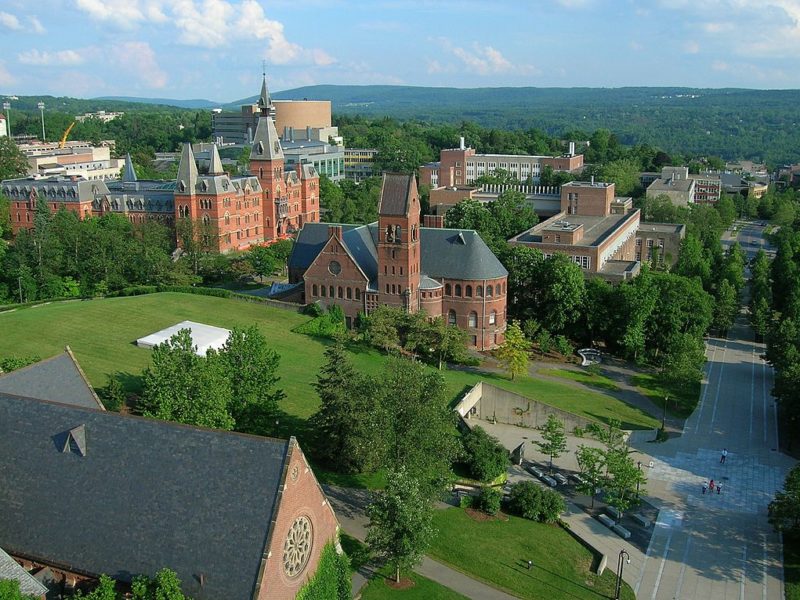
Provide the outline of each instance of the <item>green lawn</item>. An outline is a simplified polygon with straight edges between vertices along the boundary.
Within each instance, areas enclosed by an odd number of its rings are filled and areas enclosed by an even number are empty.
[[[538,599],[596,599],[613,597],[615,574],[609,568],[599,577],[591,571],[592,554],[569,534],[558,526],[542,524],[511,516],[508,521],[499,520],[476,522],[461,509],[452,508],[435,512],[434,526],[440,531],[429,554],[472,576],[504,589],[523,598]],[[634,600],[633,592],[626,583],[623,587],[622,598]],[[534,565],[531,571],[527,569],[527,560],[532,560]]]
[[[611,379],[598,373],[593,373],[589,371],[577,371],[568,369],[549,368],[545,369],[538,369],[539,374],[566,379],[581,383],[590,386],[599,388],[604,390],[617,391],[620,389],[617,383]]]
[[[324,341],[292,332],[292,328],[307,320],[306,316],[266,305],[221,298],[175,293],[161,293],[141,296],[57,303],[0,313],[0,356],[38,355],[44,358],[57,354],[69,343],[94,387],[103,387],[109,373],[120,372],[129,391],[138,389],[140,372],[150,363],[150,351],[135,346],[136,339],[186,319],[228,328],[256,323],[282,358],[280,367],[281,385],[286,393],[283,409],[288,414],[280,429],[301,433],[308,417],[317,409],[318,401],[313,385],[318,371],[323,362]],[[442,371],[453,403],[465,391],[480,380],[589,418],[605,421],[609,418],[618,418],[626,429],[654,428],[659,421],[643,411],[603,394],[529,377],[520,377],[513,381],[501,374],[485,372]],[[356,368],[379,376],[386,360],[378,351],[354,345],[352,357]]]
[[[687,388],[662,385],[653,374],[642,374],[631,377],[631,383],[636,386],[642,394],[648,396],[656,406],[663,407],[664,398],[668,397],[667,411],[672,415],[682,418],[689,418],[698,404],[701,390],[701,382],[696,382]]]
[[[362,600],[402,599],[411,600],[467,600],[466,597],[442,585],[415,573],[407,574],[415,582],[414,586],[404,590],[395,590],[388,585],[386,577],[391,575],[391,569],[383,568],[371,579],[362,591]]]

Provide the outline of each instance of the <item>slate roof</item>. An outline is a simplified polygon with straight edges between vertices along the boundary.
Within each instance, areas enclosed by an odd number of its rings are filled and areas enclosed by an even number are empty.
[[[22,594],[37,597],[47,594],[48,588],[31,575],[12,558],[0,548],[0,580],[15,580],[19,582],[19,589]]]
[[[135,172],[130,153],[127,153],[125,159],[124,168],[122,174],[122,182],[136,182],[138,178]]]
[[[102,404],[91,387],[69,349],[61,354],[0,376],[0,393],[10,394],[43,400],[70,404],[81,407],[105,410]]]
[[[0,454],[3,458],[0,480],[0,544],[7,552],[81,572],[104,573],[125,582],[141,572],[151,575],[165,566],[175,570],[183,583],[183,592],[195,599],[249,600],[253,594],[291,442],[200,428],[26,398],[0,393]],[[85,456],[65,441],[69,431],[84,425]],[[199,587],[201,573],[206,583]]]
[[[385,173],[383,177],[382,185],[378,210],[379,215],[390,216],[402,216],[408,214],[408,201],[415,183],[414,177],[410,175],[396,174]]]
[[[283,159],[284,155],[279,137],[272,118],[269,116],[259,116],[251,149],[251,159],[268,160],[279,159]]]
[[[199,175],[192,148],[190,143],[184,143],[182,150],[178,171],[176,179],[178,183],[175,193],[179,193],[192,194],[195,189]]]
[[[473,280],[491,279],[507,276],[507,271],[475,230],[430,228],[420,227],[421,267],[422,273],[428,277]],[[377,280],[378,270],[377,247],[377,223],[366,225],[342,225],[344,243],[371,282]],[[289,269],[306,271],[328,240],[328,223],[306,223],[298,234],[289,262]]]

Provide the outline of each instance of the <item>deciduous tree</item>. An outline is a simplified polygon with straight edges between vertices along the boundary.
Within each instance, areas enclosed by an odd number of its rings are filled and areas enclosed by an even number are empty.
[[[540,434],[543,440],[534,442],[543,453],[549,457],[549,467],[551,473],[553,469],[553,460],[559,457],[567,451],[567,446],[564,423],[553,414],[549,414],[546,423],[542,426]]]
[[[518,375],[522,375],[527,373],[528,365],[528,354],[530,347],[530,343],[525,337],[521,329],[518,321],[512,321],[507,327],[505,334],[505,340],[503,344],[495,350],[495,355],[505,370],[510,375],[512,380]]]

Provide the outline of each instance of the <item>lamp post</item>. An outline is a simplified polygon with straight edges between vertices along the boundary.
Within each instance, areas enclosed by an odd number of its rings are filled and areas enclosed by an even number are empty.
[[[44,102],[39,101],[37,105],[40,111],[41,116],[42,132],[42,141],[45,142],[46,140],[45,128],[44,113],[43,113],[45,106]]]
[[[662,430],[665,431],[665,425],[666,419],[667,407],[669,396],[665,394],[664,402],[664,406],[662,418]]]
[[[637,467],[639,472],[637,480],[637,488],[636,493],[637,501],[639,498],[640,487],[641,475],[641,465],[642,465],[641,461],[637,461]]]
[[[3,103],[3,109],[4,109],[7,122],[7,126],[8,130],[7,134],[9,138],[12,138],[10,114],[11,103],[7,101]]]
[[[622,576],[624,564],[630,564],[630,556],[627,551],[623,549],[619,553],[618,559],[617,576],[614,599],[619,600],[620,599]],[[623,557],[625,557],[625,562],[623,562]]]

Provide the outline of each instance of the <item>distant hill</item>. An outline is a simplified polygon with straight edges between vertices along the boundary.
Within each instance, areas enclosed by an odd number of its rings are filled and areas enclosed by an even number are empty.
[[[37,105],[39,101],[44,102],[46,111],[56,111],[76,115],[100,110],[113,111],[128,111],[179,110],[177,106],[160,103],[170,101],[151,99],[127,99],[103,98],[83,99],[67,97],[39,96],[21,96],[11,99],[12,111],[38,111]]]
[[[183,100],[159,98],[143,98],[119,96],[109,96],[107,97],[100,97],[93,99],[99,101],[112,101],[127,102],[152,105],[153,104],[189,109],[200,109],[221,107],[223,103],[211,101],[203,99],[195,99]]]

